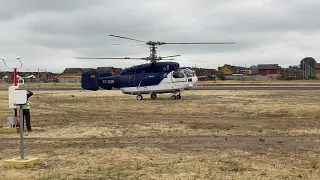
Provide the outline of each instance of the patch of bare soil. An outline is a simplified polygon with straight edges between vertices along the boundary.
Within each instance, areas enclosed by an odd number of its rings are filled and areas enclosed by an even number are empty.
[[[26,148],[28,150],[34,149],[35,150],[43,148],[45,149],[54,148],[122,148],[130,147],[147,148],[158,148],[175,153],[184,152],[193,153],[207,149],[220,149],[218,150],[236,149],[246,151],[255,154],[263,154],[270,151],[287,152],[296,152],[303,149],[311,150],[316,149],[320,146],[320,136],[311,136],[313,137],[300,136],[290,137],[292,136],[258,137],[228,137],[230,136],[222,137],[209,137],[190,136],[186,137],[180,137],[176,138],[170,137],[140,137],[134,138],[128,137],[106,138],[73,138],[69,139],[59,138],[25,138]],[[16,149],[19,145],[19,139],[13,138],[5,138],[0,141],[0,150]]]

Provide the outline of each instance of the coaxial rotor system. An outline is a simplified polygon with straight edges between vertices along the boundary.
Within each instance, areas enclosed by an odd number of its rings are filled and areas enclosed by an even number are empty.
[[[235,42],[171,42],[151,41],[144,41],[136,39],[126,37],[115,35],[108,35],[110,36],[118,38],[120,38],[139,42],[144,44],[133,44],[136,45],[149,45],[150,51],[150,55],[147,57],[140,58],[122,57],[123,58],[117,57],[77,57],[77,59],[124,59],[143,60],[149,61],[152,63],[156,63],[157,61],[164,60],[173,60],[175,59],[172,57],[177,57],[182,55],[175,55],[160,57],[162,56],[157,56],[157,51],[156,53],[157,46],[162,45],[168,45],[179,44],[179,45],[196,44],[235,44]],[[121,44],[111,44],[114,45],[123,45]]]

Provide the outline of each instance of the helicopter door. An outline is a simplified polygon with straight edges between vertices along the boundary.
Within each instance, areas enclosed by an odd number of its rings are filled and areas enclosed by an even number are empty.
[[[136,76],[133,75],[129,76],[129,85],[135,85],[135,77]]]
[[[186,82],[186,77],[184,73],[182,72],[184,71],[179,70],[178,71],[174,71],[172,74],[172,82]]]

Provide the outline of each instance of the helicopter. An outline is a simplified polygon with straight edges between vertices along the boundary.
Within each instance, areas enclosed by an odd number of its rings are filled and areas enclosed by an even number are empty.
[[[189,90],[198,84],[198,78],[193,70],[187,67],[180,67],[179,62],[169,61],[159,62],[163,60],[174,60],[174,58],[182,55],[175,55],[160,57],[162,56],[157,56],[157,51],[156,53],[157,46],[169,44],[236,44],[233,42],[205,42],[201,43],[197,42],[191,43],[171,43],[156,41],[144,41],[126,37],[115,35],[108,35],[110,36],[135,41],[149,45],[150,51],[150,55],[147,57],[139,58],[123,57],[125,58],[113,57],[75,57],[78,59],[128,59],[149,61],[151,62],[124,68],[119,75],[114,76],[109,72],[99,74],[95,71],[84,72],[81,77],[81,85],[83,89],[95,91],[99,90],[100,88],[110,90],[114,88],[119,89],[125,94],[136,95],[137,100],[143,100],[143,94],[150,94],[152,99],[157,99],[157,94],[172,93],[171,99],[181,99],[181,93],[185,90]],[[111,44],[114,45],[122,45],[120,44]]]

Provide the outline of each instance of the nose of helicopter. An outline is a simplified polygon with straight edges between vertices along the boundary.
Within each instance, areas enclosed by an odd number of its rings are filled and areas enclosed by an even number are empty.
[[[194,86],[197,85],[198,79],[196,75],[193,79],[193,81],[192,81]]]

